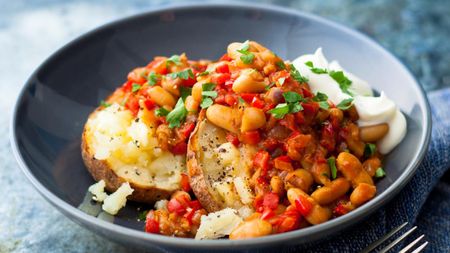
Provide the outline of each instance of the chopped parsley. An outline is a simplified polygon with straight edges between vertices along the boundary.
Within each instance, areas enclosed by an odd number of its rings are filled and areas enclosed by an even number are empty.
[[[241,97],[238,98],[239,102],[239,103],[244,104],[246,103],[244,99]]]
[[[376,171],[374,176],[377,178],[381,178],[385,176],[386,174],[386,173],[382,167],[379,167]]]
[[[138,216],[138,220],[141,221],[145,221],[146,219],[146,217],[149,211],[148,210],[144,210],[146,211],[139,212]]]
[[[347,78],[344,74],[343,71],[330,71],[329,75],[338,83],[341,90],[345,93],[352,96],[354,95],[349,91],[350,86],[351,88],[352,81]]]
[[[337,175],[336,161],[335,157],[332,156],[327,159],[328,164],[330,168],[331,174],[332,179],[336,179]]]
[[[188,113],[187,109],[186,109],[182,98],[179,98],[176,105],[175,104],[175,108],[167,114],[166,119],[169,124],[169,128],[179,127],[181,124],[185,119]]]
[[[313,73],[320,74],[325,74],[329,72],[325,69],[317,68],[314,67],[313,62],[309,61],[304,64],[309,67]]]
[[[241,59],[243,63],[248,64],[252,64],[255,56],[254,55],[253,53],[249,52],[249,47],[250,49],[249,42],[248,40],[244,42],[242,48],[236,51],[240,53],[241,53],[240,59]]]
[[[141,89],[141,85],[136,83],[133,83],[132,86],[132,90],[131,90],[133,93],[139,91]]]
[[[103,100],[101,100],[100,103],[101,106],[105,108],[106,108],[112,105],[112,104],[107,102]]]
[[[204,76],[209,74],[209,71],[203,71],[205,72],[198,73],[197,76]]]
[[[214,89],[216,85],[213,83],[206,83],[202,84],[202,101],[200,105],[203,109],[207,108],[213,104],[213,98],[216,98],[218,94],[217,95],[217,91],[214,91]]]
[[[284,70],[286,69],[286,66],[284,62],[282,61],[278,61],[280,62],[276,62],[276,65],[279,69]]]
[[[180,60],[180,56],[178,55],[172,55],[171,57],[166,60],[166,65],[172,64],[179,65],[181,64]]]
[[[305,100],[301,95],[295,92],[289,91],[282,94],[285,99],[286,103],[283,103],[279,104],[274,108],[268,111],[270,113],[276,118],[279,119],[283,118],[286,114],[291,113],[295,113],[303,110],[303,108],[300,102],[304,102]]]
[[[180,89],[180,95],[183,100],[183,102],[186,98],[187,97],[190,95],[191,95],[192,91],[192,88],[187,87],[183,86],[181,86]]]
[[[290,67],[290,74],[293,79],[301,83],[304,83],[309,81],[308,78],[305,77],[301,75],[299,71],[297,70],[293,64],[291,64]]]
[[[313,101],[319,102],[318,103],[321,109],[327,110],[331,107],[330,106],[328,102],[328,96],[326,94],[319,92],[313,97]]]
[[[160,77],[160,75],[155,73],[155,71],[154,73],[153,71],[149,73],[147,77],[147,81],[150,86],[154,86],[158,81],[158,80]]]
[[[347,98],[349,99],[345,99],[340,102],[336,107],[342,110],[347,110],[352,106],[353,98]]]
[[[184,80],[193,79],[195,77],[192,71],[192,69],[188,68],[190,69],[188,69],[178,72],[168,74],[169,77],[173,79],[179,78]]]
[[[157,116],[167,116],[169,113],[169,111],[163,107],[161,107],[155,110],[156,117]]]
[[[364,156],[365,158],[369,158],[370,157],[376,153],[376,145],[371,143],[367,143],[366,145],[365,143],[364,152]]]

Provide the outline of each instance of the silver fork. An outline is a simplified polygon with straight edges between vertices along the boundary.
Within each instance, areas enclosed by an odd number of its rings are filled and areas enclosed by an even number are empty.
[[[393,237],[393,235],[400,231],[404,227],[409,223],[407,221],[401,225],[393,229],[388,233],[382,237],[365,248],[361,253],[368,253],[372,251],[389,239]],[[389,251],[393,247],[403,240],[415,230],[417,229],[417,226],[414,226],[399,237],[377,252],[380,253],[385,253]],[[399,251],[399,253],[405,253],[409,250],[413,248],[416,244],[424,238],[425,234],[423,234]],[[428,245],[428,241],[427,240],[410,253],[419,253]]]

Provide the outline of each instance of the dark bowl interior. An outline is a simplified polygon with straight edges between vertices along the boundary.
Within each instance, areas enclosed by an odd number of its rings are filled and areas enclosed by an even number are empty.
[[[43,63],[29,79],[18,100],[12,124],[12,143],[18,160],[25,173],[45,198],[73,220],[110,238],[133,245],[138,245],[158,251],[165,249],[221,249],[234,250],[272,246],[279,243],[296,244],[317,239],[358,221],[387,202],[407,183],[423,156],[428,143],[430,131],[430,116],[426,97],[415,80],[400,62],[374,42],[359,33],[314,16],[272,6],[216,5],[180,6],[147,13],[118,21],[95,30],[83,36],[64,47]],[[191,59],[216,59],[224,53],[228,43],[249,39],[260,42],[284,58],[292,59],[301,54],[313,52],[320,45],[329,59],[338,59],[344,67],[367,80],[378,91],[384,90],[397,104],[408,117],[408,133],[403,142],[386,157],[385,167],[388,175],[378,183],[378,196],[364,206],[349,214],[321,225],[289,233],[239,242],[223,240],[211,241],[198,241],[146,234],[142,231],[143,223],[136,220],[138,204],[130,204],[115,217],[102,216],[100,220],[77,209],[85,198],[87,187],[94,182],[82,163],[80,152],[80,137],[84,123],[89,113],[111,92],[124,81],[129,70],[135,67],[144,65],[155,56],[178,54],[185,51]]]

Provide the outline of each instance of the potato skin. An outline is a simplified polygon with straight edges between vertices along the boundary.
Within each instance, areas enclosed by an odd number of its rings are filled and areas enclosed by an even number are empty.
[[[86,125],[82,134],[81,148],[81,152],[82,158],[87,169],[93,177],[95,181],[105,180],[106,186],[106,190],[110,192],[116,191],[126,180],[118,176],[110,167],[110,166],[106,160],[99,160],[94,158],[94,154],[90,148],[86,136]],[[134,201],[138,202],[151,204],[158,200],[163,199],[168,199],[174,191],[170,191],[153,187],[145,186],[129,182],[131,187],[134,189],[132,195],[128,196],[128,199]],[[100,110],[100,107],[89,116],[89,118],[94,116],[96,112]]]
[[[205,110],[202,110],[199,116],[197,125],[190,137],[188,145],[187,154],[187,168],[189,179],[190,185],[195,195],[202,205],[208,212],[213,212],[218,211],[225,208],[224,204],[216,199],[219,199],[210,191],[210,187],[205,176],[205,174],[201,166],[199,161],[203,151],[198,142],[198,137],[203,126],[203,125],[207,123],[207,120],[205,116]]]

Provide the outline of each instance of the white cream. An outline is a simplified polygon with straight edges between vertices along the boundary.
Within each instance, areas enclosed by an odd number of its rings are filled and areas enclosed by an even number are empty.
[[[314,54],[303,55],[297,58],[293,62],[294,66],[298,69],[301,74],[309,79],[308,83],[311,89],[314,93],[321,92],[326,94],[331,102],[338,104],[343,100],[351,97],[340,89],[339,85],[332,77],[327,74],[317,74],[311,71],[310,67],[304,64],[310,60],[313,64],[314,68],[324,69],[328,71],[342,71],[347,78],[353,82],[349,90],[354,96],[354,103],[359,115],[358,126],[368,126],[386,123],[389,125],[389,131],[377,144],[380,153],[385,154],[389,153],[395,146],[399,144],[406,134],[406,119],[392,100],[391,100],[382,92],[379,97],[373,97],[373,93],[368,83],[351,73],[343,69],[336,60],[329,63],[322,53],[322,49],[318,48]]]

